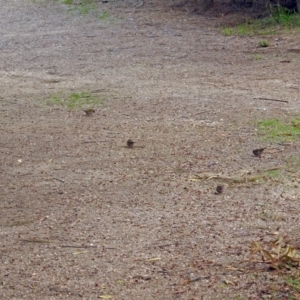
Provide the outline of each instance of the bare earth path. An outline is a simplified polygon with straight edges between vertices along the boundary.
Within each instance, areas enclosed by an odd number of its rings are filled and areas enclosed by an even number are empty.
[[[253,240],[271,240],[275,231],[289,238],[294,247],[300,248],[298,170],[294,168],[294,177],[239,183],[226,179],[242,172],[250,175],[271,168],[288,169],[288,163],[299,159],[297,140],[287,144],[266,143],[258,140],[255,120],[275,117],[286,118],[296,116],[300,110],[299,35],[294,34],[268,37],[270,48],[256,48],[259,37],[223,37],[214,26],[221,20],[174,10],[159,1],[147,1],[139,8],[125,2],[99,3],[91,13],[83,16],[64,5],[50,1],[38,2],[15,0],[0,0],[0,82],[1,86],[0,105],[0,289],[1,299],[97,299],[101,297],[119,299],[286,299],[289,291],[277,272],[271,272],[266,265],[249,263],[249,246]],[[87,91],[103,99],[104,104],[95,107],[96,113],[88,118],[80,109],[71,110],[46,102],[59,92],[69,93]],[[261,159],[252,156],[252,149],[262,146],[270,146]],[[194,174],[219,174],[220,178],[192,181]],[[288,100],[289,103],[257,100],[260,97]],[[219,195],[214,194],[217,184],[225,184],[225,191]],[[133,149],[125,148],[127,138],[132,138],[136,143]],[[110,18],[102,22],[96,15],[108,11]]]

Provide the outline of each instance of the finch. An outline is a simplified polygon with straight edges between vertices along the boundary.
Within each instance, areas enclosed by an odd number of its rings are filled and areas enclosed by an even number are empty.
[[[127,146],[128,148],[132,148],[135,142],[132,141],[134,140],[128,139],[127,142]]]
[[[266,148],[261,148],[253,150],[254,157],[255,156],[260,158],[263,152]]]
[[[222,185],[218,185],[216,188],[216,194],[221,194],[224,190],[224,186]]]
[[[89,116],[95,113],[95,110],[91,108],[89,109],[84,110],[84,112],[85,112],[87,116]]]

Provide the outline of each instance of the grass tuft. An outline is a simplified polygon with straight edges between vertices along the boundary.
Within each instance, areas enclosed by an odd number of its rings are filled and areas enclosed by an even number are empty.
[[[263,138],[263,139],[275,141],[277,142],[282,141],[289,141],[294,140],[300,137],[300,117],[298,117],[294,119],[287,123],[284,122],[278,119],[268,119],[260,121],[257,123],[258,127],[258,131],[259,133]]]
[[[253,60],[260,60],[264,57],[260,56],[262,55],[256,54],[254,55],[253,56]]]
[[[106,11],[104,11],[100,14],[99,19],[102,21],[104,21],[108,19],[109,17],[109,13]]]
[[[72,10],[78,11],[81,15],[87,14],[96,9],[95,4],[96,6],[97,1],[95,0],[83,0],[79,1],[71,0],[63,0],[62,3],[68,5],[74,5],[74,7]]]
[[[275,6],[270,12],[269,17],[263,19],[257,20],[248,20],[245,22],[234,27],[225,27],[221,29],[221,33],[226,36],[231,35],[253,36],[254,35],[268,35],[277,33],[288,33],[294,30],[300,31],[300,18],[299,14],[294,11],[289,10],[280,6]]]
[[[100,105],[104,105],[104,99],[95,96],[88,92],[80,92],[78,93],[72,93],[68,95],[64,95],[63,93],[59,93],[55,95],[47,101],[49,103],[47,104],[52,104],[62,106],[68,109],[78,109],[89,108],[92,106]]]
[[[265,40],[260,40],[258,44],[258,47],[268,47],[269,46],[269,42]]]
[[[292,287],[295,292],[300,293],[300,272],[298,273],[293,276],[289,277],[286,279],[286,283],[291,287]]]

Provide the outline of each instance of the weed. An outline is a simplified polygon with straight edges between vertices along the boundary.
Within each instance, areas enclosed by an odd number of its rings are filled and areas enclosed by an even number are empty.
[[[258,47],[268,47],[269,45],[268,41],[264,40],[260,40],[258,44]]]
[[[261,60],[262,58],[262,56],[257,54],[256,54],[254,55],[253,56],[253,60]]]
[[[48,101],[49,104],[54,104],[59,105],[65,107],[69,109],[74,109],[78,108],[79,109],[86,108],[91,106],[100,105],[98,104],[102,105],[104,104],[104,100],[100,98],[95,96],[88,92],[81,92],[77,93],[72,93],[68,95],[65,95],[61,93],[59,93],[55,95],[50,99]]]

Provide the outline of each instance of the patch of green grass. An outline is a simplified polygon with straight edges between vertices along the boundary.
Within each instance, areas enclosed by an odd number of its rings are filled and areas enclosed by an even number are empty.
[[[226,27],[222,28],[221,33],[224,35],[230,36],[234,35],[245,36],[264,35],[276,34],[276,30],[273,28],[261,28],[259,21],[253,21],[253,23],[247,23],[238,25],[234,27]]]
[[[299,297],[300,289],[300,273],[298,273],[293,276],[289,276],[291,277],[286,278],[286,284],[292,288],[296,295],[297,294]],[[300,298],[296,298],[294,299],[298,299]],[[289,298],[292,299],[294,298]]]
[[[300,186],[300,182],[299,178],[300,174],[300,156],[297,154],[293,154],[295,155],[288,156],[285,160],[287,170],[286,175],[287,175],[286,178],[290,178],[291,183],[292,181],[293,186],[299,188]]]
[[[79,13],[83,15],[86,14],[90,13],[90,11],[94,10],[94,7],[85,5],[86,6],[80,6],[78,9]]]
[[[99,20],[102,21],[108,21],[112,23],[114,22],[114,20],[109,13],[110,12],[104,11],[99,15]]]
[[[267,170],[269,171],[265,171],[264,174],[265,175],[270,178],[278,178],[280,176],[281,172],[280,170]]]
[[[62,3],[67,4],[85,5],[91,4],[95,4],[99,1],[93,0],[83,0],[79,1],[73,0],[62,0]]]
[[[77,109],[88,108],[93,107],[99,105],[104,105],[104,99],[103,99],[99,97],[95,96],[88,92],[80,92],[78,93],[73,93],[66,95],[62,93],[59,93],[47,100],[48,104],[53,104],[57,105],[62,106],[69,109]]]
[[[241,36],[247,35],[248,31],[247,27],[240,25],[238,25],[236,29],[237,30],[237,34]]]
[[[230,27],[224,27],[221,29],[221,33],[225,36],[230,36],[235,34],[235,29]]]
[[[277,7],[273,8],[271,16],[272,16],[273,21],[280,25],[282,25],[288,28],[292,26],[299,27],[300,25],[300,20],[299,16],[295,11],[291,11],[286,8],[282,7],[278,5]]]
[[[287,9],[280,6],[277,6],[271,9],[269,17],[263,19],[257,20],[248,20],[245,22],[234,27],[225,27],[220,30],[223,35],[241,35],[245,36],[260,35],[268,35],[278,33],[285,33],[289,32],[293,30],[300,31],[300,16],[295,11],[291,11]]]
[[[286,161],[288,168],[295,168],[295,170],[299,170],[300,163],[300,159],[299,155],[295,155],[297,156],[290,156],[289,159],[288,157]]]
[[[281,182],[290,178],[289,175],[283,169],[279,168],[273,168],[275,169],[263,170],[260,173],[261,177],[259,178],[258,178],[257,182],[270,182],[274,183],[277,182]]]
[[[99,19],[102,21],[104,21],[108,19],[109,17],[109,13],[106,11],[104,11],[100,14]]]
[[[300,135],[300,117],[294,119],[289,122],[284,122],[278,119],[270,119],[259,121],[257,124],[259,132],[263,139],[275,141],[289,141],[297,139]]]
[[[95,5],[97,1],[95,0],[83,0],[79,1],[71,0],[63,0],[62,2],[67,5],[73,5],[74,3],[74,6],[72,10],[77,11],[81,14],[87,14],[91,11],[96,9]]]
[[[62,0],[62,3],[66,4],[71,6],[71,11],[73,11],[77,12],[82,15],[85,15],[90,13],[91,12],[96,10],[97,9],[96,4],[99,1],[95,0],[83,0],[79,1],[71,0]],[[104,21],[108,21],[112,22],[114,21],[113,19],[107,11],[103,11],[99,16],[99,20]]]
[[[86,14],[91,13],[89,12],[95,10],[95,1],[91,0],[83,0],[80,5],[79,4],[78,10],[80,14]]]

